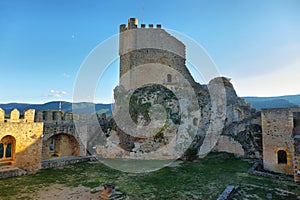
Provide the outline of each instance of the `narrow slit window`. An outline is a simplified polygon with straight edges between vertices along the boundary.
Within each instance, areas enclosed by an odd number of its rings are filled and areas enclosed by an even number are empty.
[[[167,82],[171,83],[172,82],[172,78],[171,74],[168,74],[167,77]]]
[[[52,137],[50,140],[49,150],[52,151],[54,151],[55,141],[54,137],[53,139]]]

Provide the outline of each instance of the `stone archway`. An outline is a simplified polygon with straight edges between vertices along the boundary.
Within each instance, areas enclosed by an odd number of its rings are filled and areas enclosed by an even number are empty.
[[[0,165],[13,165],[15,159],[16,141],[14,137],[10,135],[6,135],[8,136],[4,136],[0,141]]]
[[[63,134],[56,134],[50,137],[43,145],[42,156],[42,160],[52,159],[54,158],[63,157],[80,156],[80,146],[77,140],[74,136],[67,134],[61,133]]]

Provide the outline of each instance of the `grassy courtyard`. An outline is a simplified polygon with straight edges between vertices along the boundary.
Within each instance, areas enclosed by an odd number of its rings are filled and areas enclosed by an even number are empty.
[[[212,153],[204,159],[196,162],[190,162],[182,163],[175,167],[166,167],[154,172],[141,174],[124,173],[107,167],[100,163],[81,163],[62,169],[52,169],[42,170],[36,174],[10,178],[0,180],[0,199],[49,199],[43,193],[51,192],[52,186],[57,186],[55,191],[53,191],[51,199],[80,199],[78,195],[83,191],[94,196],[90,196],[82,199],[95,199],[101,191],[101,186],[106,183],[112,183],[116,184],[117,190],[123,193],[123,199],[207,199],[216,199],[223,191],[227,185],[234,185],[239,187],[233,199],[267,199],[267,197],[274,199],[297,199],[300,195],[300,186],[292,182],[278,180],[251,175],[246,172],[251,165],[249,163],[236,158],[229,154],[219,153]],[[62,198],[57,191],[64,191],[63,188],[67,188],[72,191]]]

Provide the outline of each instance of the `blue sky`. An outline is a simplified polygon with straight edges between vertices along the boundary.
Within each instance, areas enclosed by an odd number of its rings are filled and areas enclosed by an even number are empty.
[[[41,103],[53,100],[61,100],[72,101],[73,86],[78,72],[83,61],[96,46],[118,32],[120,24],[127,23],[127,19],[131,17],[138,17],[140,23],[162,24],[163,27],[175,30],[189,36],[199,43],[207,52],[216,64],[220,74],[231,78],[239,96],[276,96],[290,94],[300,94],[300,1],[284,0],[261,1],[257,0],[247,1],[243,0],[213,1],[183,1],[175,0],[169,1],[147,0],[109,1],[91,0],[87,1],[65,0],[39,1],[30,0],[24,1],[18,0],[0,0],[0,78],[2,83],[0,87],[0,103],[17,102]],[[112,102],[112,88],[118,83],[118,63],[117,61],[109,67],[99,83],[95,98],[96,102]]]

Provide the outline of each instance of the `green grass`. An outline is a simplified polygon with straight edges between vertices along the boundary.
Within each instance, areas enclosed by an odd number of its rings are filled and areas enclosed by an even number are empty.
[[[300,194],[300,186],[292,182],[278,180],[256,176],[247,173],[250,164],[229,154],[211,153],[205,159],[195,162],[189,162],[183,163],[176,167],[166,167],[154,172],[138,174],[126,173],[112,169],[100,163],[80,163],[64,169],[52,169],[42,170],[36,174],[4,179],[0,180],[0,199],[15,199],[23,193],[27,193],[28,197],[23,194],[22,199],[30,199],[29,194],[36,193],[38,189],[45,189],[52,184],[62,184],[68,187],[75,187],[82,185],[91,189],[91,194],[96,192],[92,189],[107,183],[113,183],[117,185],[117,190],[122,192],[124,199],[128,196],[132,199],[216,199],[223,191],[227,185],[234,185],[239,187],[238,192],[234,195],[234,199],[266,199],[268,193],[272,194],[272,199],[296,199]]]

